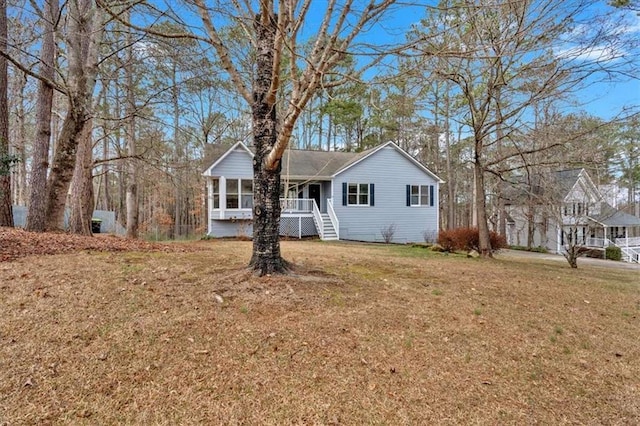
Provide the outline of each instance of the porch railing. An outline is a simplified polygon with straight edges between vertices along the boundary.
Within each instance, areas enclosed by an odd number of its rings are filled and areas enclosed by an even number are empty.
[[[281,198],[280,201],[281,213],[313,213],[313,207],[315,203],[314,199],[287,198],[286,198]]]
[[[322,240],[324,237],[324,225],[322,217],[319,209],[313,198],[312,201],[312,209],[315,222],[318,231],[319,236]]]
[[[633,237],[631,238],[616,238],[615,240],[615,244],[620,247],[640,247],[640,237]]]
[[[591,247],[599,247],[603,248],[607,247],[612,244],[611,240],[610,240],[606,238],[587,238],[586,241],[586,246]]]
[[[621,247],[622,254],[623,258],[622,260],[633,263],[640,263],[640,249],[638,248],[626,247]]]
[[[338,240],[340,239],[339,232],[339,221],[333,207],[333,199],[328,197],[327,202],[327,212],[334,227],[335,232]]]

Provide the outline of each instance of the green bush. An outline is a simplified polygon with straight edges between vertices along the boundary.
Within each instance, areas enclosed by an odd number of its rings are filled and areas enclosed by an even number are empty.
[[[605,248],[605,258],[609,260],[621,261],[622,257],[622,252],[620,248],[616,246],[610,246]]]

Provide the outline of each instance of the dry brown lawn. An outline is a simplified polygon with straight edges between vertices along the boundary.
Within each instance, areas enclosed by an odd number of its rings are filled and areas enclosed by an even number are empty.
[[[566,263],[515,259],[481,260],[437,254],[415,247],[317,242],[283,242],[284,256],[299,266],[299,276],[254,278],[241,270],[251,255],[251,242],[211,241],[188,244],[188,250],[101,252],[90,250],[54,255],[34,255],[0,263],[0,424],[268,424],[384,424],[640,424],[640,277],[638,272],[584,266],[572,271]]]

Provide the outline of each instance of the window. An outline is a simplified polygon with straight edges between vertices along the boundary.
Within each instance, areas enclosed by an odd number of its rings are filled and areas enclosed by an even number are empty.
[[[249,209],[253,207],[253,180],[241,180],[241,204],[242,208]]]
[[[434,190],[432,185],[406,185],[406,206],[433,206],[433,192]]]
[[[369,205],[369,184],[355,183],[348,183],[348,205]]]
[[[212,190],[212,208],[215,209],[219,209],[220,207],[220,184],[219,179],[213,179]]]
[[[226,179],[226,209],[251,209],[253,206],[253,181],[249,179]],[[219,184],[218,180],[214,180],[214,205],[219,206]]]
[[[239,187],[238,186],[239,180],[229,179],[226,182],[226,209],[237,209],[238,207],[239,195],[238,191]]]
[[[342,206],[374,206],[374,193],[375,185],[372,183],[354,183],[342,182]]]

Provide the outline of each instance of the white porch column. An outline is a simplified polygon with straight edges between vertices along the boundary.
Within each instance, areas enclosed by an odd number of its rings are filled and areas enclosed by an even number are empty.
[[[211,229],[211,222],[213,210],[213,179],[211,176],[207,176],[206,180],[207,194],[208,201],[207,204],[207,226],[208,234],[211,234],[212,230]]]
[[[219,186],[220,192],[219,196],[220,214],[220,219],[224,219],[225,217],[226,201],[226,179],[223,175],[219,179]]]

